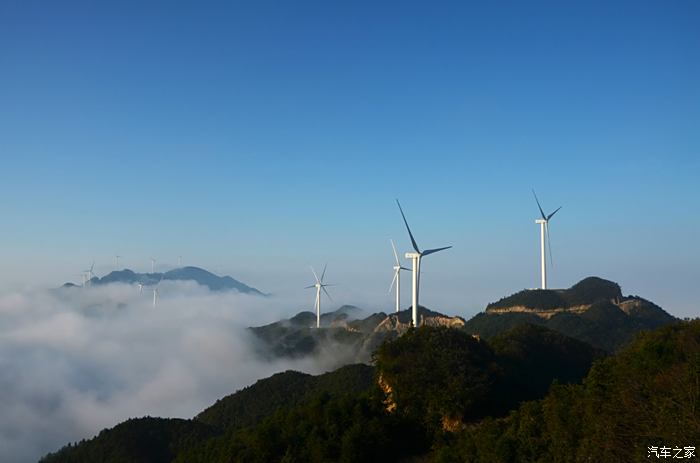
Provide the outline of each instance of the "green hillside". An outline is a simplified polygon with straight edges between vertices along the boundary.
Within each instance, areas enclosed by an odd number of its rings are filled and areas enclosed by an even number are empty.
[[[146,417],[135,419],[130,419],[108,430],[103,430],[99,435],[92,439],[64,447],[59,451],[44,458],[41,462],[70,463],[74,462],[129,463],[167,463],[173,461],[176,455],[195,444],[215,435],[214,431],[211,427],[193,420],[171,419]]]
[[[562,290],[538,289],[524,290],[487,305],[487,309],[507,308],[516,306],[520,306],[540,310],[549,310],[557,308],[565,308],[585,304],[591,304],[603,300],[622,300],[623,296],[620,286],[616,283],[596,277],[589,277],[582,280],[570,288]]]
[[[196,416],[195,420],[212,426],[219,429],[239,428],[257,423],[262,418],[272,413],[281,407],[292,406],[302,403],[319,394],[341,394],[362,392],[367,390],[374,384],[374,368],[367,365],[358,364],[342,367],[332,372],[316,376],[293,371],[276,374],[219,400]]]
[[[581,461],[615,462],[628,461],[649,461],[649,446],[677,448],[688,446],[699,447],[700,437],[700,321],[695,320],[661,328],[653,332],[640,334],[634,342],[616,355],[596,363],[582,385],[556,385],[543,400],[526,403],[505,419],[488,419],[442,441],[442,447],[434,453],[433,460],[442,462]]]

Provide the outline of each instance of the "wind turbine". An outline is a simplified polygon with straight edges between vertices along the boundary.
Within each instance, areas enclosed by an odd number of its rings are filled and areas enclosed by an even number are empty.
[[[162,281],[162,276],[161,278],[158,282],[153,288],[153,307],[155,307],[158,299],[159,298],[159,294],[158,287],[161,281]]]
[[[115,255],[115,270],[118,270],[119,268],[119,259],[123,256]]]
[[[182,256],[178,256],[178,268],[181,268],[182,266]]]
[[[418,327],[418,316],[417,312],[418,308],[419,298],[420,268],[421,259],[425,256],[435,253],[439,251],[451,248],[453,246],[449,246],[421,251],[418,246],[413,236],[402,209],[397,198],[396,202],[399,208],[413,246],[415,252],[409,252],[405,254],[405,257],[412,260],[412,322],[414,327]]]
[[[152,266],[151,264],[151,268],[152,267],[151,273],[155,273],[155,265],[156,259],[155,259],[152,257],[150,258]]]
[[[396,282],[396,312],[398,313],[400,310],[400,270],[408,270],[410,269],[401,266],[400,262],[393,240],[389,239],[391,244],[395,258],[395,264],[393,268],[394,270],[394,275],[389,291],[390,292]]]
[[[143,294],[143,290],[144,284],[141,282],[139,282],[137,286],[138,286],[139,290],[139,294]]]
[[[323,281],[325,275],[327,264],[326,264],[323,271],[320,280],[312,266],[311,268],[312,272],[315,278],[316,282],[315,284],[305,287],[305,289],[316,288],[316,296],[315,305],[317,322],[316,323],[316,328],[320,328],[320,321],[321,299],[321,289],[332,302],[332,298],[325,288],[327,286],[334,286],[330,284],[324,284]]]
[[[90,269],[84,271],[87,275],[88,279],[87,283],[91,285],[92,283],[92,279],[94,276],[93,270],[94,268],[94,261],[93,261],[91,266]]]
[[[553,265],[551,249],[551,243],[548,228],[548,224],[550,220],[561,208],[561,206],[548,215],[545,214],[533,189],[532,191],[539,209],[542,218],[535,221],[535,223],[540,224],[541,232],[541,237],[540,241],[541,247],[541,283],[542,289],[547,289],[546,261],[545,234],[547,239],[547,244],[549,248],[550,262]]]

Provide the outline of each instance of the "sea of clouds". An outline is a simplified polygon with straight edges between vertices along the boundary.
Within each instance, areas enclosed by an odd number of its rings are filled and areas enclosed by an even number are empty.
[[[227,292],[213,292],[192,282],[162,282],[159,287],[160,298],[154,308],[152,290],[146,287],[141,295],[135,285],[114,284],[93,287],[7,293],[0,295],[0,462],[32,462],[68,443],[92,437],[101,430],[131,417],[154,416],[190,418],[220,398],[271,374],[289,369],[319,374],[336,366],[333,358],[315,356],[296,360],[265,361],[255,354],[256,339],[244,328],[287,318],[299,311],[300,305],[280,297],[263,297]]]

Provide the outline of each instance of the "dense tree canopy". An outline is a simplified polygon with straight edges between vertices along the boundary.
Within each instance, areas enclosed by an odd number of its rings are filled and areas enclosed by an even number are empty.
[[[455,436],[434,455],[436,461],[488,461],[499,462],[522,461],[600,461],[604,462],[643,461],[647,459],[650,446],[680,448],[687,446],[700,447],[700,339],[700,321],[680,323],[641,335],[618,355],[602,360],[595,364],[582,385],[555,385],[543,400],[526,403],[504,420],[489,419]]]

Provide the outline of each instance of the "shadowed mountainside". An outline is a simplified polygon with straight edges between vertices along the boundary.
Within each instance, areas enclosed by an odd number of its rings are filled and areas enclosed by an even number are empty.
[[[637,332],[654,329],[674,322],[678,320],[653,303],[637,296],[623,296],[619,285],[613,282],[590,276],[566,290],[524,290],[488,305],[485,311],[466,322],[465,329],[469,332],[488,339],[506,331],[522,323],[541,325],[607,351],[613,351],[629,342]]]
[[[363,318],[359,318],[363,313],[361,309],[353,306],[343,306],[338,309],[321,315],[321,329],[316,328],[316,314],[307,311],[301,312],[291,318],[258,327],[250,327],[251,332],[260,340],[257,351],[263,357],[269,359],[279,357],[295,358],[310,355],[322,355],[334,357],[337,365],[360,362],[369,363],[373,352],[385,340],[393,339],[407,331],[410,327],[411,315],[410,308],[398,313],[386,314],[382,312],[375,313]],[[418,313],[422,323],[428,326],[443,326],[460,327],[464,325],[464,320],[460,317],[450,317],[420,306]]]
[[[194,418],[189,420],[147,417],[128,420],[110,429],[105,429],[92,439],[68,445],[57,452],[46,456],[40,461],[47,462],[93,462],[114,463],[133,462],[164,463],[173,461],[177,455],[187,451],[206,456],[208,450],[201,445],[221,445],[233,434],[244,427],[257,425],[261,420],[273,414],[279,409],[304,403],[319,395],[335,396],[358,393],[368,390],[374,383],[374,369],[366,365],[349,365],[330,373],[314,376],[294,371],[286,371],[258,381],[254,384],[219,400]]]

